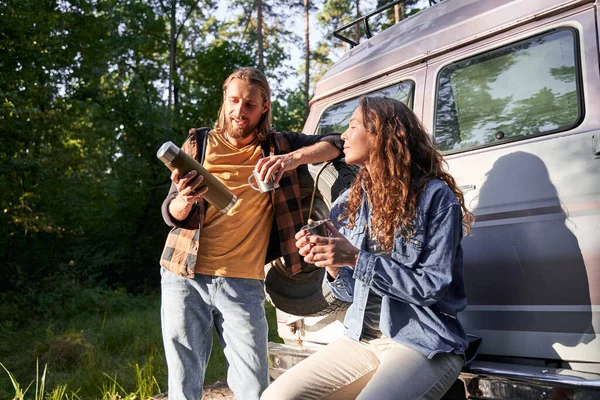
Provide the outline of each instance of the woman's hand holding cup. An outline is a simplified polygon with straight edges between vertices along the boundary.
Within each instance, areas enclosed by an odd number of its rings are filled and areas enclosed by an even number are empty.
[[[354,266],[360,251],[350,243],[335,227],[329,220],[318,221],[308,220],[309,224],[299,231],[296,235],[296,245],[299,250],[299,254],[304,257],[304,261],[313,264],[318,267],[327,268],[329,272],[333,277],[337,276],[337,268],[344,266]],[[322,224],[327,228],[328,236],[324,236],[317,234],[315,228]]]

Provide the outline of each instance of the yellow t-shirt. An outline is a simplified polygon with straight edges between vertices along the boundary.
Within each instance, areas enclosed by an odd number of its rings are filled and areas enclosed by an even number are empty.
[[[220,135],[209,133],[207,139],[205,160],[203,166],[233,192],[237,197],[237,202],[225,215],[210,205],[206,211],[206,216],[200,235],[198,256],[195,272],[207,275],[259,279],[264,279],[264,265],[273,219],[273,211],[270,193],[261,193],[252,189],[248,183],[248,178],[252,173],[258,160],[262,157],[261,148],[258,140],[240,149],[233,146]]]

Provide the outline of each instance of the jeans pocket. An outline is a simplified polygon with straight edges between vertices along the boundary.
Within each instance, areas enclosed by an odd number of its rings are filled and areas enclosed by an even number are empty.
[[[163,288],[176,286],[177,287],[181,286],[182,281],[185,285],[188,282],[184,281],[188,279],[184,277],[177,275],[179,274],[174,273],[163,267],[161,267],[161,286]]]

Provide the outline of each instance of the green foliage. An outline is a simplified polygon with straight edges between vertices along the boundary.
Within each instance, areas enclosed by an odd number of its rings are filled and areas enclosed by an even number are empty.
[[[59,370],[67,370],[84,362],[83,359],[90,351],[91,347],[89,340],[85,338],[83,332],[66,332],[56,337],[49,329],[48,334],[48,340],[43,343],[39,342],[35,342],[34,352],[36,358],[40,360],[45,364],[52,362],[55,368]]]
[[[156,285],[158,278],[158,260],[168,228],[161,220],[160,207],[169,186],[169,172],[155,157],[156,150],[166,139],[182,143],[188,128],[212,124],[220,104],[222,81],[236,66],[251,64],[252,58],[231,43],[216,41],[204,43],[205,35],[215,30],[214,23],[199,24],[190,19],[181,31],[177,48],[179,101],[176,114],[165,104],[163,83],[168,79],[169,49],[169,15],[157,3],[133,2],[122,0],[85,1],[77,4],[34,0],[27,2],[8,1],[0,4],[0,50],[8,56],[0,60],[1,82],[0,134],[3,144],[0,154],[0,211],[0,251],[3,258],[0,273],[7,278],[0,283],[0,298],[8,306],[0,311],[3,317],[17,319],[24,317],[17,310],[35,310],[34,314],[55,315],[73,291],[103,282],[140,290]],[[193,19],[210,18],[211,7],[183,0],[178,6],[194,11],[187,16]]]
[[[29,376],[36,358],[49,368],[44,380],[52,387],[51,398],[92,398],[102,382],[123,397],[132,393],[139,397],[165,383],[157,309],[143,304],[148,298],[132,295],[155,292],[159,281],[158,261],[169,228],[163,222],[159,210],[170,185],[169,172],[156,158],[155,152],[167,139],[182,144],[189,128],[212,125],[221,102],[223,80],[238,66],[255,66],[257,42],[255,2],[232,0],[225,21],[216,17],[217,2],[189,0],[174,1],[86,0],[75,2],[37,0],[0,2],[0,137],[2,144],[0,151],[0,276],[0,352],[3,362],[21,382],[34,382],[40,378]],[[292,74],[287,45],[301,43],[289,23],[290,13],[271,1],[263,2],[265,69],[275,92],[280,94],[273,105],[276,128],[301,131],[307,110],[301,90],[282,91],[280,82]],[[215,377],[221,378],[225,363],[217,343],[213,354]],[[326,45],[318,48],[320,71],[331,62]],[[136,381],[144,381],[148,390],[135,388]],[[9,386],[9,378],[2,376],[0,388]],[[25,392],[19,386],[11,395]],[[173,103],[169,102],[169,88],[173,93]]]
[[[8,0],[0,3],[0,52],[0,103],[0,192],[0,254],[4,262],[0,263],[0,299],[5,305],[0,312],[4,321],[72,313],[68,300],[73,293],[99,284],[142,292],[156,286],[159,277],[157,264],[168,229],[160,215],[160,207],[170,183],[168,170],[155,158],[156,149],[168,139],[182,144],[190,127],[212,126],[222,99],[222,82],[238,66],[256,65],[257,40],[255,2],[232,0],[225,20],[216,18],[217,1],[180,0],[175,2],[114,0],[62,2]],[[274,103],[275,124],[279,130],[301,130],[308,111],[300,91],[283,91],[280,84],[294,70],[288,63],[288,45],[302,43],[288,22],[298,2],[288,1],[283,8],[270,1],[263,1],[263,29],[266,73],[279,96]],[[353,17],[352,3],[327,2],[324,7],[327,27]],[[311,75],[318,78],[331,63],[332,41],[313,50]],[[174,92],[174,105],[168,101],[169,88]]]
[[[0,365],[6,372],[7,373],[11,383],[14,391],[14,395],[13,399],[16,400],[20,400],[24,399],[25,394],[28,390],[31,385],[29,386],[24,390],[21,387],[21,386],[17,380],[11,372],[10,372],[1,362]]]
[[[292,74],[293,70],[292,66],[288,63],[289,57],[287,45],[291,43],[299,43],[299,37],[291,28],[289,21],[292,16],[287,8],[292,6],[294,2],[289,0],[271,1],[261,0],[262,18],[262,29],[265,73],[270,82],[272,91],[278,93],[282,90],[281,82]],[[258,67],[258,53],[259,41],[256,2],[244,0],[232,0],[229,9],[231,18],[219,27],[217,34],[220,40],[227,40],[237,47],[238,51],[251,57],[252,63],[246,65]]]
[[[161,387],[166,388],[166,370],[161,339],[159,301],[158,296],[133,296],[121,291],[101,291],[95,290],[71,299],[80,311],[70,318],[45,319],[31,322],[18,327],[3,326],[0,330],[0,357],[14,382],[37,382],[38,394],[43,383],[46,396],[68,396],[85,399],[102,398],[106,392],[100,392],[100,387],[113,388],[114,382],[118,384],[112,394],[118,393],[121,397],[133,394],[139,399],[146,398],[159,392]],[[6,376],[0,376],[0,398],[8,398]],[[35,371],[36,360],[47,368],[45,375],[31,376],[31,370]]]
[[[237,67],[254,65],[254,59],[246,53],[240,52],[233,43],[222,41],[214,41],[193,55],[193,60],[185,65],[187,79],[181,83],[181,103],[177,123],[181,132],[193,127],[212,126],[217,117],[218,111],[223,98],[222,84],[226,79]]]
[[[304,94],[301,88],[294,91],[286,91],[283,96],[279,96],[286,101],[284,102],[279,100],[272,103],[273,119],[273,123],[278,131],[289,131],[302,132],[307,112],[304,100]]]
[[[47,319],[32,321],[20,327],[0,326],[0,357],[5,374],[0,374],[0,398],[20,400],[33,398],[34,389],[38,399],[52,400],[75,399],[146,399],[167,389],[166,365],[163,352],[160,325],[160,305],[158,296],[133,296],[123,291],[104,291],[94,290],[71,298],[79,312],[69,318]],[[225,379],[226,361],[215,331],[213,338],[213,348],[206,375],[206,384]],[[269,326],[269,340],[279,342],[274,308],[266,303],[266,313]],[[44,365],[44,370],[40,376],[40,365]],[[20,383],[28,382],[24,390]]]
[[[54,399],[127,398],[142,398],[166,386],[166,372],[162,349],[157,299],[152,295],[159,283],[158,261],[169,228],[163,222],[159,210],[170,185],[169,172],[156,158],[155,152],[167,139],[182,144],[189,128],[212,125],[221,102],[223,80],[238,66],[255,66],[257,42],[255,2],[232,0],[226,20],[216,18],[217,1],[209,0],[145,1],[115,0],[83,0],[76,2],[36,0],[0,2],[0,141],[0,258],[0,358],[8,373],[0,377],[0,398],[33,396]],[[289,23],[290,14],[273,2],[263,2],[265,71],[279,97],[274,103],[275,124],[279,130],[301,130],[307,112],[301,90],[282,91],[281,82],[292,74],[287,45],[301,43]],[[206,381],[222,379],[226,364],[215,334],[215,345]],[[322,65],[330,64],[325,45],[319,49]],[[34,375],[37,360],[48,369]],[[24,390],[17,382],[34,382]],[[169,102],[169,88],[173,93],[173,103]]]

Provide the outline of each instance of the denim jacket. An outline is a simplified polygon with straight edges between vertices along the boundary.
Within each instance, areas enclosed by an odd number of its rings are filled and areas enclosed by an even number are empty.
[[[367,228],[371,215],[365,198],[359,211],[353,229],[347,229],[347,219],[337,220],[343,215],[348,196],[348,191],[341,195],[332,207],[330,216],[335,226],[360,252],[355,267],[341,267],[336,279],[328,282],[331,291],[339,299],[352,303],[346,314],[344,322],[346,337],[361,341],[365,308],[370,290],[382,297],[379,326],[382,333],[393,340],[416,350],[431,359],[436,353],[449,352],[464,354],[467,347],[467,337],[457,317],[457,313],[464,309],[467,303],[463,276],[462,229],[462,211],[457,198],[447,185],[440,180],[434,179],[429,182],[419,199],[416,213],[414,235],[409,239],[403,238],[399,232],[395,235],[392,253],[375,255],[367,251]]]

